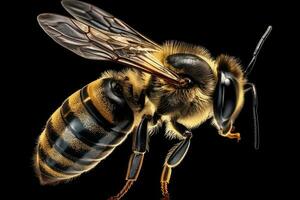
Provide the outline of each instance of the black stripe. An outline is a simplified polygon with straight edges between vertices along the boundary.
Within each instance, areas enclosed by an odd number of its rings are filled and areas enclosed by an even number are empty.
[[[46,127],[46,136],[51,147],[53,147],[55,150],[68,159],[81,165],[88,166],[92,164],[94,164],[99,161],[88,161],[84,159],[84,158],[88,151],[81,150],[81,151],[76,150],[69,146],[69,144],[60,137],[59,136],[53,128],[51,121],[51,119],[50,119],[47,124]]]
[[[72,161],[82,165],[84,165],[86,166],[98,163],[100,161],[91,161],[87,159],[98,159],[102,157],[108,153],[107,151],[111,150],[113,148],[111,147],[103,146],[100,148],[99,146],[97,150],[93,150],[93,154],[92,155],[91,151],[81,149],[80,151],[76,150],[69,146],[69,144],[61,138],[58,138],[53,145],[54,148],[61,154],[65,157]],[[53,135],[52,131],[55,131],[52,129],[48,129],[49,133],[49,135]]]
[[[80,95],[82,103],[87,111],[93,118],[98,124],[100,126],[106,131],[109,132],[111,131],[111,128],[113,128],[113,124],[112,124],[105,119],[100,113],[94,105],[89,97],[87,89],[87,86],[86,86],[80,90]]]
[[[75,115],[71,110],[69,105],[69,101],[67,99],[63,104],[61,108],[61,113],[63,120],[67,126],[75,136],[78,139],[87,145],[98,150],[103,150],[103,147],[108,148],[113,148],[107,145],[116,144],[120,141],[120,140],[124,138],[126,134],[112,131],[102,134],[99,133],[97,134],[92,133],[91,131],[84,127],[83,123]]]
[[[61,165],[54,160],[45,153],[43,149],[39,146],[38,151],[39,158],[48,166],[53,170],[62,174],[69,175],[74,175],[78,174],[78,171],[74,169],[73,168],[68,166],[69,167],[63,166]]]

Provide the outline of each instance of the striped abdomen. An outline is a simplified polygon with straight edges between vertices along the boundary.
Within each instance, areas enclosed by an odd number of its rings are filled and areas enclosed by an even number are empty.
[[[125,101],[120,95],[116,95],[113,91],[115,84],[114,80],[110,79],[101,79],[95,81],[72,95],[63,103],[61,107],[56,110],[48,121],[44,130],[40,136],[35,157],[36,170],[42,184],[54,183],[72,178],[78,176],[82,173],[91,169],[112,152],[126,137],[128,132],[131,128],[133,121],[133,113]]]

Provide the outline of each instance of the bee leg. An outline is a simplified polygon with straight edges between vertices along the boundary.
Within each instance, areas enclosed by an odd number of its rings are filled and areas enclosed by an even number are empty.
[[[168,190],[168,185],[170,181],[172,169],[173,168],[180,164],[183,159],[185,156],[188,150],[190,145],[190,141],[192,137],[192,133],[185,127],[177,122],[173,122],[174,128],[175,128],[182,133],[185,137],[186,138],[172,148],[170,150],[166,158],[161,177],[161,188],[162,192],[163,200],[169,200],[170,196]]]
[[[126,194],[133,184],[137,179],[142,166],[144,155],[147,149],[148,142],[148,138],[147,127],[148,123],[151,118],[148,116],[144,115],[139,125],[134,133],[133,137],[132,150],[133,151],[130,157],[126,177],[126,182],[124,186],[120,192],[116,195],[109,198],[109,200],[118,200],[120,199]]]
[[[220,136],[225,137],[231,139],[237,139],[238,143],[241,139],[240,133],[233,133],[235,128],[232,123],[231,121],[228,125],[229,126],[225,129],[219,129],[219,135],[222,135]]]

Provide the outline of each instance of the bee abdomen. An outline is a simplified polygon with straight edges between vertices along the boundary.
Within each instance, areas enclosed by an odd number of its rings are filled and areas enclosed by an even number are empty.
[[[126,137],[128,128],[131,126],[133,119],[128,120],[126,126],[118,127],[116,132],[116,125],[108,118],[113,117],[114,113],[110,110],[103,110],[113,106],[115,109],[115,105],[109,105],[114,103],[107,99],[105,93],[98,94],[97,97],[102,99],[107,104],[100,109],[95,106],[93,100],[94,99],[90,97],[87,86],[72,95],[63,103],[61,107],[57,109],[48,121],[44,130],[39,139],[36,157],[36,163],[37,173],[42,184],[46,184],[53,183],[69,179],[78,176],[84,172],[90,170],[111,153]],[[89,92],[98,92],[92,90]]]

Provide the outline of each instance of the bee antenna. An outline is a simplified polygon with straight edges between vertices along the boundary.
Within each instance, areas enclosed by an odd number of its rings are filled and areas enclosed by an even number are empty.
[[[262,48],[262,46],[272,30],[272,26],[270,24],[267,29],[259,41],[253,53],[253,56],[246,69],[245,68],[245,73],[246,75],[250,74],[255,64],[256,60],[261,48]]]

